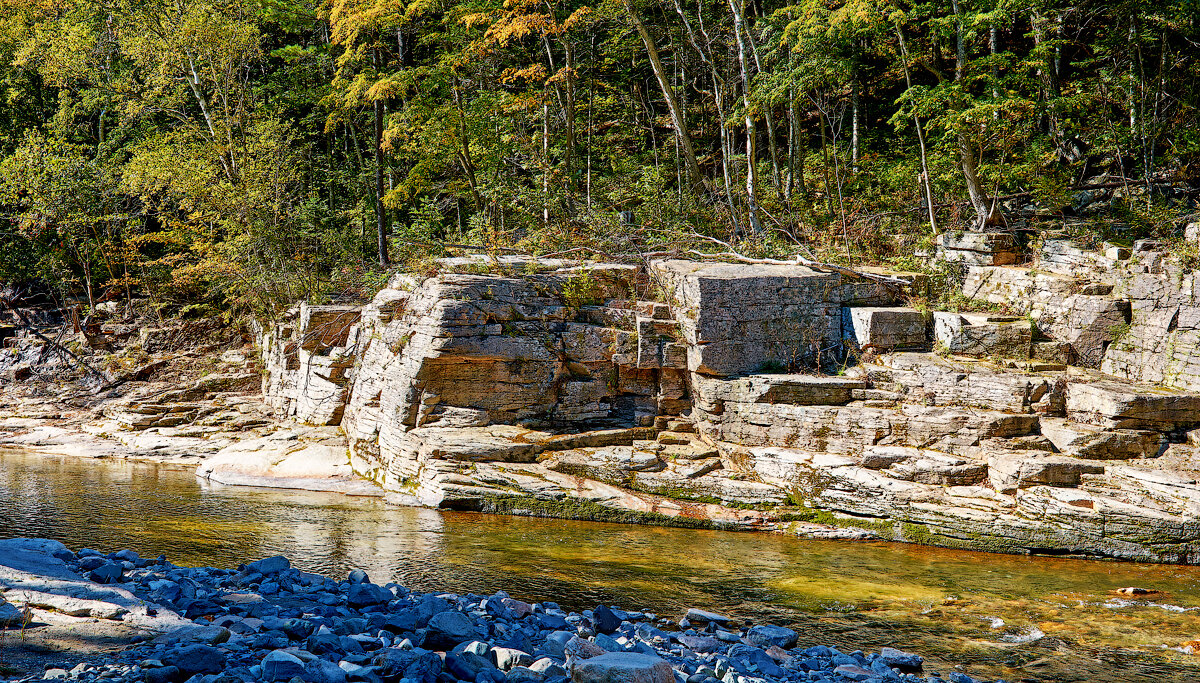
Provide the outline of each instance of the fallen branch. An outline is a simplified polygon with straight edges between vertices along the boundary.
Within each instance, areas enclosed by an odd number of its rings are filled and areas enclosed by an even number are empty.
[[[848,277],[866,280],[890,286],[910,286],[913,282],[897,277],[880,275],[858,271],[840,265],[823,262],[797,254],[792,260],[785,260],[765,258],[753,258],[745,256],[739,253],[728,243],[713,237],[692,233],[695,237],[713,242],[724,247],[730,251],[713,254],[706,253],[695,250],[690,250],[686,252],[703,258],[723,258],[737,261],[743,263],[769,265],[798,265],[820,270],[835,272]]]
[[[96,391],[102,391],[114,385],[108,376],[96,369],[66,347],[51,339],[36,329],[25,314],[7,298],[0,298],[1,302],[19,319],[24,327],[36,337],[56,352],[71,360],[86,372],[99,380],[100,385]]]

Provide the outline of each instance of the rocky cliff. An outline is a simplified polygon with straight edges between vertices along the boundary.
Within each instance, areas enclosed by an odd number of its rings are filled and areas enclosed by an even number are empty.
[[[265,398],[282,416],[343,430],[354,470],[381,485],[396,502],[451,508],[865,536],[998,551],[1099,556],[1162,562],[1200,563],[1200,490],[1196,477],[1200,411],[1195,280],[1149,243],[1097,252],[1056,239],[1037,244],[1033,256],[1006,236],[944,236],[939,257],[966,269],[961,294],[979,312],[926,311],[906,306],[926,283],[920,275],[907,288],[796,266],[658,261],[646,267],[528,260],[446,261],[443,274],[430,277],[399,276],[364,307],[302,305],[260,332]]]

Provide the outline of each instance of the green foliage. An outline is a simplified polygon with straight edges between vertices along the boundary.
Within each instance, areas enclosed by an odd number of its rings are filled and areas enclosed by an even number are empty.
[[[387,280],[375,232],[393,261],[430,275],[446,255],[521,250],[529,253],[635,260],[642,254],[722,250],[696,234],[727,240],[749,256],[782,257],[802,252],[843,265],[882,261],[923,271],[932,231],[921,177],[927,170],[934,216],[943,229],[960,229],[986,218],[1015,227],[1029,203],[1049,220],[1069,213],[1082,184],[1098,181],[1113,211],[1070,226],[1074,237],[1096,241],[1175,236],[1188,199],[1162,187],[1200,181],[1200,34],[1189,2],[1063,4],[1055,0],[947,2],[872,0],[802,0],[761,4],[532,0],[171,0],[0,0],[0,76],[7,96],[0,104],[0,194],[9,220],[0,234],[0,281],[43,279],[70,296],[147,296],[158,309],[272,312],[300,298],[364,297]],[[705,185],[692,186],[681,140],[684,127]],[[635,13],[651,38],[649,49],[631,22]],[[930,304],[962,306],[948,293]],[[750,133],[758,155],[746,158]]]

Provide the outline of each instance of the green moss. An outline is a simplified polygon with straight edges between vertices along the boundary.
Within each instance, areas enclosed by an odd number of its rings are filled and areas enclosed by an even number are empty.
[[[736,527],[700,517],[679,516],[675,517],[653,512],[641,512],[614,508],[579,499],[544,500],[526,496],[491,496],[481,499],[479,512],[519,516],[582,520],[614,523],[707,529],[736,529]]]

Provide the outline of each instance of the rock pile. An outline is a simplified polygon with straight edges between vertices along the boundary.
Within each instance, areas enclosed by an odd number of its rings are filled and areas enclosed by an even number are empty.
[[[488,596],[414,592],[393,583],[378,585],[357,569],[342,582],[295,569],[285,557],[264,558],[233,570],[177,567],[164,558],[144,559],[127,550],[106,555],[87,548],[76,554],[60,547],[53,554],[73,570],[130,589],[156,610],[186,615],[193,623],[168,631],[104,663],[52,669],[43,675],[14,679],[22,682],[43,679],[156,683],[248,683],[252,681],[300,683],[764,683],[809,681],[889,683],[893,681],[973,683],[975,679],[955,671],[946,679],[924,670],[921,656],[886,647],[877,653],[843,652],[828,646],[801,643],[795,630],[773,625],[737,626],[731,618],[695,608],[677,622],[651,613],[601,606],[579,613],[565,610],[552,602],[527,603],[500,592]]]

